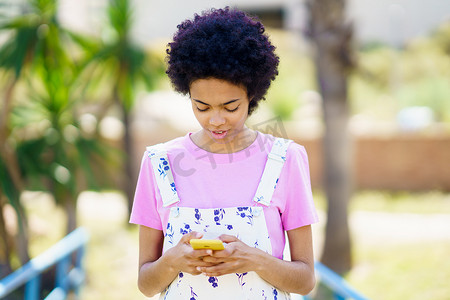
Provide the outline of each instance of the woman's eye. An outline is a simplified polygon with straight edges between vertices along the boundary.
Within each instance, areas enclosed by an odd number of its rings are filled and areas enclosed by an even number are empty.
[[[239,107],[238,105],[236,108],[232,109],[225,109],[229,112],[235,112]]]
[[[208,107],[207,107],[203,109],[202,109],[197,106],[196,109],[201,112],[204,112],[208,110],[210,108]],[[229,109],[225,108],[226,111],[231,112],[236,112],[234,111],[238,110],[239,106],[237,106],[237,107],[233,109]]]
[[[208,109],[209,108],[201,109],[198,107],[197,106],[197,110],[201,112],[207,111]]]

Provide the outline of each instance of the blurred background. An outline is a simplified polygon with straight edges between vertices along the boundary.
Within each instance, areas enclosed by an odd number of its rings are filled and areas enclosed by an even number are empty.
[[[305,146],[309,156],[312,186],[321,222],[313,226],[316,258],[344,276],[358,291],[372,299],[448,299],[450,292],[450,146],[450,2],[438,0],[379,0],[315,0],[166,1],[140,0],[0,0],[0,278],[37,256],[78,226],[86,227],[90,235],[86,256],[87,279],[81,299],[144,299],[137,289],[138,227],[127,224],[140,162],[146,146],[172,139],[199,128],[192,114],[188,99],[173,92],[165,73],[166,46],[180,22],[210,7],[235,6],[261,18],[281,59],[278,77],[270,89],[266,100],[248,121],[249,127],[294,140]]]

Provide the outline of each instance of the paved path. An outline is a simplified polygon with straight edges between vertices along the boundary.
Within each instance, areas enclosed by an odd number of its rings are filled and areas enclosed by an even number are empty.
[[[450,214],[424,214],[402,213],[375,212],[367,211],[357,211],[350,214],[349,219],[349,224],[353,243],[358,243],[366,245],[380,245],[380,242],[394,244],[416,243],[447,240],[450,241]],[[326,218],[326,213],[323,211],[319,211],[319,223],[313,225],[313,234],[315,257],[320,257],[320,253],[323,246]]]
[[[358,242],[370,244],[382,241],[393,243],[403,243],[424,242],[440,240],[450,240],[450,214],[423,214],[401,213],[394,213],[372,212],[359,211],[352,214],[350,220],[351,229],[357,239]]]

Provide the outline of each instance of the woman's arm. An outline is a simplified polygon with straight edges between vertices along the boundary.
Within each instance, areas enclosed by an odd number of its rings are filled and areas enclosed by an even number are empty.
[[[241,273],[249,271],[255,271],[260,277],[279,289],[284,291],[306,295],[312,290],[315,284],[314,267],[314,259],[312,247],[312,240],[311,225],[306,226],[287,231],[290,246],[291,256],[291,261],[285,261],[274,257],[258,249],[250,247],[239,240],[235,237],[227,235],[221,236],[222,241],[229,243],[224,251],[215,251],[212,256],[203,258],[204,261],[221,264],[211,267],[201,267],[197,269],[209,276],[218,276],[230,273]]]
[[[144,226],[139,226],[139,264],[138,285],[139,289],[145,296],[150,297],[161,292],[175,279],[179,272],[186,272],[195,275],[201,274],[195,267],[202,266],[212,266],[212,263],[202,262],[201,257],[213,254],[211,250],[193,250],[189,243],[190,239],[195,238],[200,238],[202,234],[195,232],[191,232],[183,236],[177,245],[168,250],[162,255],[163,242],[164,238],[162,231]]]

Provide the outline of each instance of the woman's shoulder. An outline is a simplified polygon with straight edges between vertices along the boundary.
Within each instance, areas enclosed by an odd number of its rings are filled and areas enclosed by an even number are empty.
[[[186,146],[185,148],[186,140],[185,142],[186,136],[182,136],[168,141],[155,144],[145,147],[142,159],[142,164],[150,165],[151,158],[156,157],[161,157],[166,156],[170,160],[178,155],[182,152],[186,152]]]
[[[177,152],[185,148],[186,139],[189,139],[188,135],[183,136],[179,137],[167,141],[151,145],[146,147],[146,152],[163,151],[169,154],[175,152]]]
[[[274,144],[276,140],[280,140],[280,142],[290,143],[289,144],[287,150],[287,155],[288,157],[292,155],[306,155],[306,151],[304,146],[291,139],[284,137],[280,137],[267,133],[259,132],[259,135],[261,139],[266,146],[266,148],[270,151]]]

